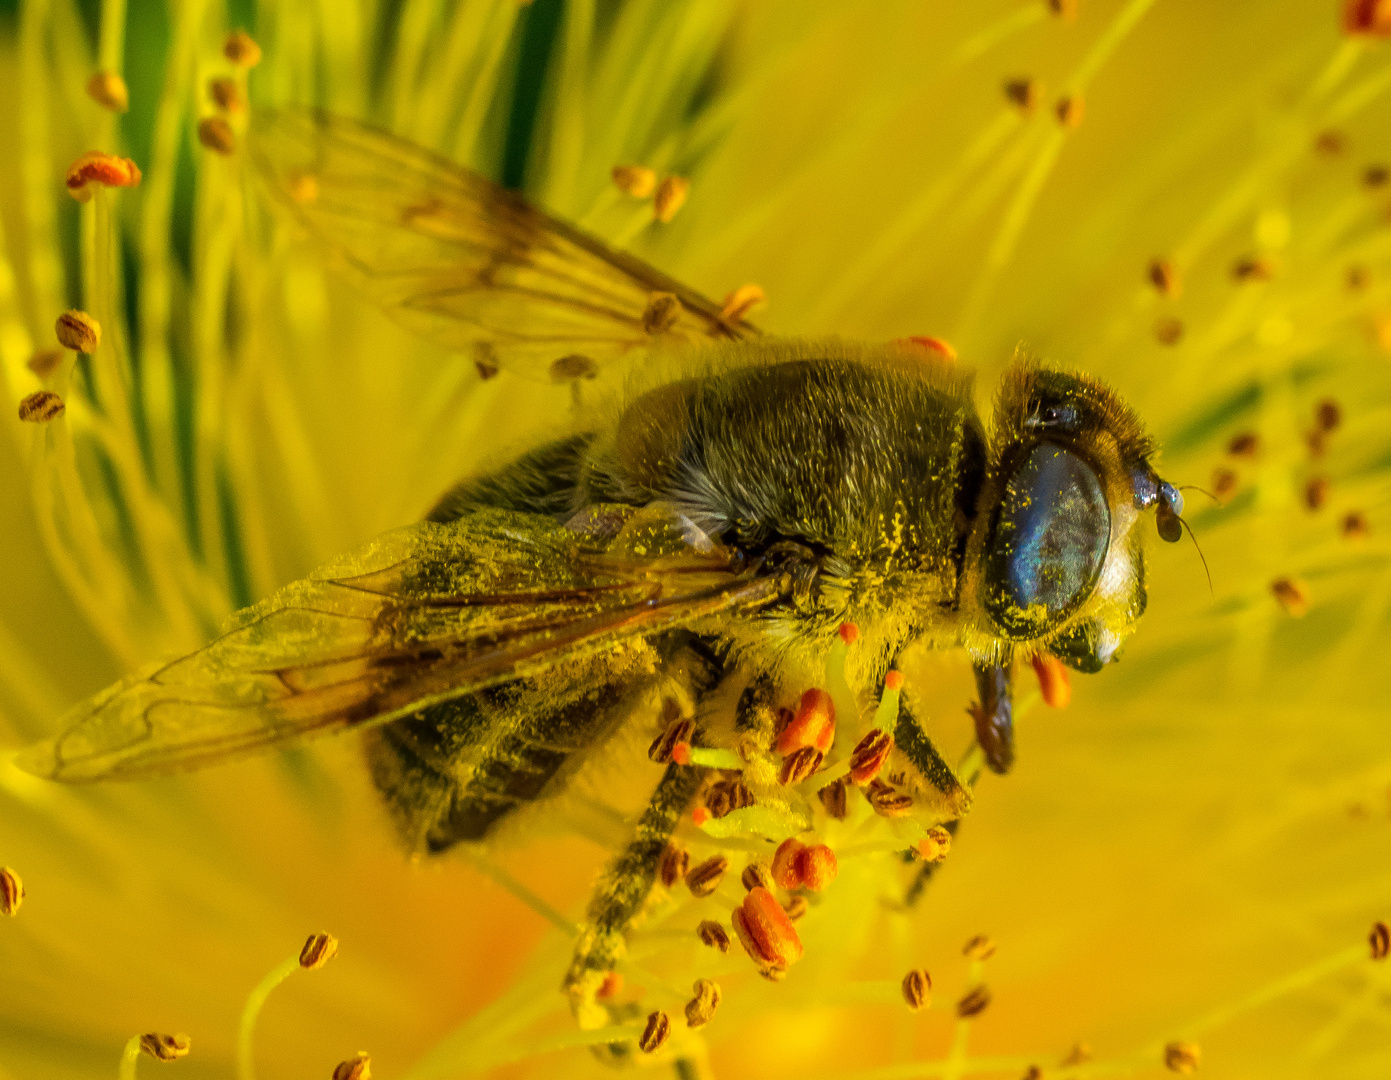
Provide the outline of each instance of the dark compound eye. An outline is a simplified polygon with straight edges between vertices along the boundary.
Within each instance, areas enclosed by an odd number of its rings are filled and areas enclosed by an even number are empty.
[[[1074,610],[1093,592],[1109,545],[1110,515],[1102,485],[1094,470],[1082,458],[1054,443],[1037,444],[1010,478],[986,543],[983,600],[987,610],[1009,637],[1023,640],[1040,635]]]

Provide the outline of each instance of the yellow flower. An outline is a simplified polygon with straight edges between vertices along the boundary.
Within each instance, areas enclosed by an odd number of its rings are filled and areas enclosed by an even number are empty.
[[[1148,610],[1120,665],[1076,682],[1064,713],[1022,700],[1016,769],[977,784],[974,807],[914,907],[902,903],[917,873],[877,840],[828,835],[839,869],[794,925],[801,957],[780,982],[762,980],[736,939],[725,954],[695,936],[700,913],[746,903],[734,872],[704,901],[679,893],[635,933],[610,1015],[620,1032],[577,1028],[560,986],[590,881],[626,834],[637,739],[607,751],[579,781],[582,795],[498,849],[412,865],[401,855],[351,738],[163,781],[69,789],[0,765],[0,859],[25,893],[0,930],[0,1062],[15,1075],[105,1076],[136,1067],[142,1041],[190,1050],[172,1069],[246,1075],[240,1017],[260,1075],[331,1075],[339,1064],[405,1077],[598,1075],[652,1027],[653,1060],[680,1076],[1106,1076],[1198,1067],[1215,1075],[1383,1077],[1391,1066],[1385,934],[1366,936],[1391,910],[1383,861],[1391,825],[1391,760],[1379,667],[1390,619],[1391,145],[1385,123],[1391,53],[1376,33],[1344,31],[1353,4],[1005,0],[952,5],[471,0],[260,6],[251,39],[222,47],[236,20],[203,3],[104,2],[94,42],[76,3],[24,0],[0,21],[0,147],[0,397],[0,729],[11,748],[50,733],[61,711],[149,659],[198,647],[229,613],[372,536],[420,517],[449,483],[564,421],[572,391],[441,355],[364,303],[262,202],[240,151],[251,104],[309,102],[379,123],[497,177],[710,295],[768,299],[754,317],[779,334],[928,338],[980,371],[982,404],[1016,347],[1108,379],[1134,404],[1164,447],[1164,475],[1215,489],[1217,505],[1190,492],[1188,517],[1212,570],[1212,592],[1191,547],[1152,551]],[[906,671],[941,746],[967,755],[969,672],[962,657],[942,653]],[[70,165],[92,150],[135,163],[138,187],[63,186]],[[745,925],[766,961],[799,951],[760,893]],[[101,326],[90,356],[61,352],[54,322],[75,309]],[[296,971],[305,936],[330,930],[341,950],[322,970]],[[694,999],[719,1010],[692,1032],[680,1017]]]

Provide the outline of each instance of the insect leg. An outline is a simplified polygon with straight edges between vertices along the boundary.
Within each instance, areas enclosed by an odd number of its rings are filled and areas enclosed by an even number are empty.
[[[894,733],[894,746],[927,782],[944,796],[945,806],[960,814],[969,804],[969,794],[961,784],[955,772],[942,756],[913,715],[906,697],[900,699],[899,715]]]
[[[976,736],[991,770],[999,774],[1007,773],[1014,759],[1012,715],[1011,669],[997,664],[973,664],[980,700],[967,708],[975,722]]]

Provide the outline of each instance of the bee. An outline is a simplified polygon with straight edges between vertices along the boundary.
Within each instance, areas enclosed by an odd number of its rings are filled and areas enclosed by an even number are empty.
[[[975,408],[970,374],[915,344],[776,339],[635,258],[614,250],[481,177],[371,128],[320,113],[288,110],[258,116],[250,149],[269,187],[326,256],[395,319],[491,372],[501,368],[576,381],[625,364],[633,374],[612,407],[581,411],[574,430],[458,483],[421,522],[387,533],[232,617],[223,634],[193,654],[130,676],[72,712],[56,738],[23,758],[28,769],[61,782],[145,778],[350,729],[363,732],[370,772],[410,849],[430,853],[489,839],[522,808],[550,799],[620,728],[645,724],[660,771],[650,801],[596,892],[566,985],[589,1000],[651,890],[671,834],[716,777],[746,810],[764,808],[768,841],[809,828],[809,801],[775,779],[780,710],[823,670],[847,623],[861,632],[847,676],[857,688],[878,686],[909,647],[965,650],[980,694],[970,711],[985,764],[1003,774],[1013,762],[1011,675],[1016,661],[1047,655],[1088,673],[1112,661],[1146,607],[1140,516],[1152,508],[1163,540],[1178,540],[1182,497],[1152,466],[1155,449],[1134,412],[1097,380],[1021,361],[1005,372],[988,429]],[[894,782],[911,793],[919,826],[955,821],[970,798],[904,698],[891,722]],[[723,772],[672,757],[675,742],[722,753]],[[844,716],[826,761],[849,754],[858,718]]]

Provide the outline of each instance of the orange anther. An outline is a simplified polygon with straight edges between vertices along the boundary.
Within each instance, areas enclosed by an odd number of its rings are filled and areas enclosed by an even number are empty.
[[[893,691],[897,691],[902,688],[904,681],[904,676],[900,671],[894,670],[890,670],[886,675],[884,681],[884,685],[887,690]]]
[[[732,912],[732,923],[749,955],[762,967],[785,969],[802,956],[803,946],[791,920],[772,894],[762,887],[757,887],[747,893],[741,906]]]
[[[903,339],[899,339],[902,343],[911,344],[950,361],[956,361],[958,354],[954,347],[943,339],[932,336],[911,336]]]
[[[66,174],[65,184],[70,194],[81,203],[91,198],[91,184],[109,187],[133,187],[141,181],[141,172],[134,162],[129,159],[102,152],[93,151],[84,154],[75,161]]]
[[[699,806],[694,809],[691,816],[694,824],[698,827],[705,825],[711,818],[711,813],[705,806]]]
[[[689,765],[691,758],[691,745],[687,742],[682,741],[674,744],[672,748],[671,757],[674,762],[681,765]]]
[[[858,640],[859,634],[859,628],[855,623],[847,622],[843,622],[838,629],[838,633],[841,639],[847,646],[852,645]]]
[[[824,753],[829,750],[834,740],[835,728],[835,707],[828,692],[814,687],[803,694],[793,719],[778,736],[777,749],[784,756],[809,745]]]
[[[798,888],[802,883],[799,859],[807,847],[794,838],[788,838],[776,849],[771,866],[771,872],[774,882],[779,886],[786,889]]]
[[[834,851],[824,844],[818,844],[803,849],[799,854],[796,865],[803,884],[806,888],[819,892],[828,887],[835,879],[838,869],[838,863]]]

